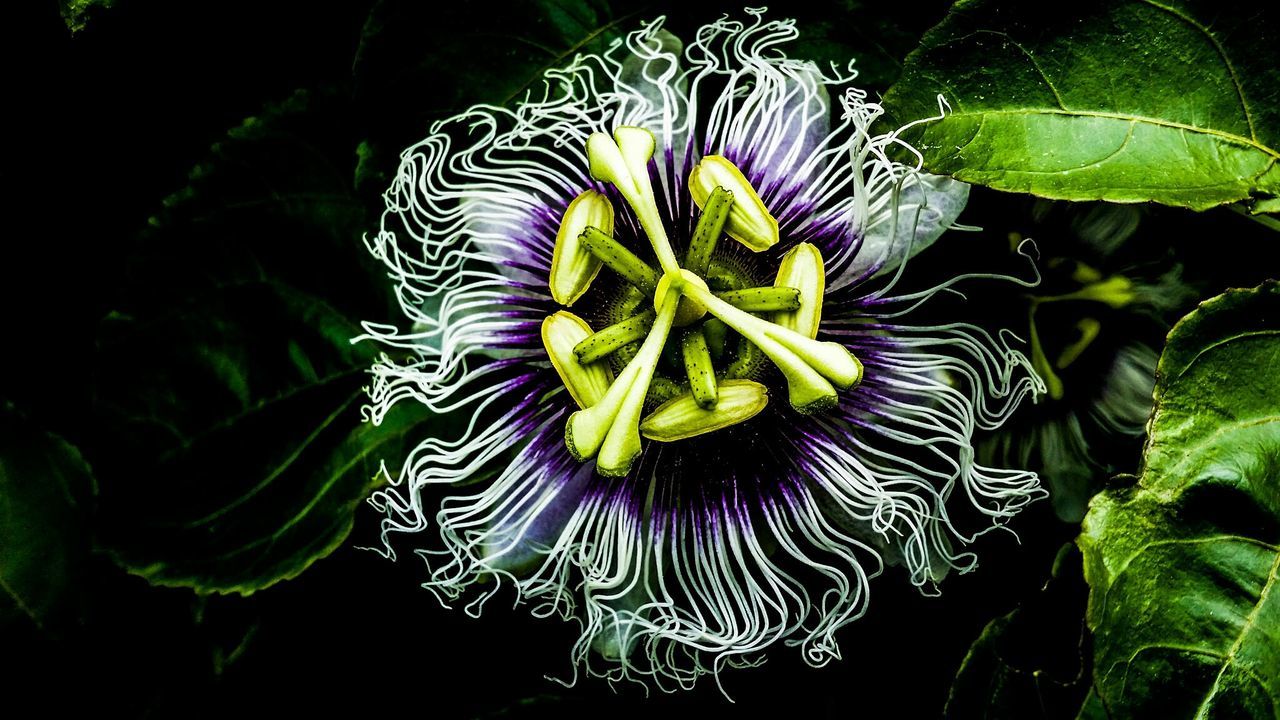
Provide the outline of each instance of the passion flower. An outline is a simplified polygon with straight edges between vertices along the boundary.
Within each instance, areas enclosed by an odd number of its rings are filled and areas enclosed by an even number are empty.
[[[950,569],[969,570],[975,561],[962,547],[1042,494],[1034,474],[975,464],[971,439],[976,428],[994,428],[1040,386],[1023,355],[973,324],[912,325],[911,312],[937,290],[893,295],[908,256],[936,240],[963,208],[968,187],[889,159],[900,134],[871,132],[882,109],[857,90],[844,90],[834,119],[829,93],[854,77],[784,57],[777,46],[797,36],[793,26],[752,12],[749,22],[724,19],[701,28],[687,48],[655,21],[602,54],[547,73],[546,91],[510,109],[482,106],[436,124],[427,138],[404,152],[379,233],[367,242],[395,282],[407,328],[366,322],[367,336],[410,357],[374,366],[368,416],[376,424],[396,402],[418,402],[455,421],[453,435],[425,438],[372,503],[383,512],[387,555],[395,533],[433,532],[420,551],[431,571],[425,586],[449,604],[470,596],[469,610],[510,588],[538,614],[576,619],[583,631],[573,656],[589,673],[687,687],[702,673],[753,662],[758,652],[780,641],[801,647],[812,665],[839,656],[834,632],[866,611],[870,580],[889,563],[904,565],[909,581],[926,589]],[[427,492],[436,485],[451,488],[437,508]]]

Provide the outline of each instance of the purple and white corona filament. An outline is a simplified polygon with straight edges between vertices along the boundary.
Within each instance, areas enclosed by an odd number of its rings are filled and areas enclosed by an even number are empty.
[[[546,74],[546,91],[509,109],[481,105],[435,125],[430,136],[405,152],[371,251],[390,269],[409,327],[365,323],[366,335],[410,359],[374,366],[367,417],[376,424],[396,402],[414,402],[457,419],[453,436],[424,439],[371,502],[385,513],[383,537],[432,529],[437,536],[419,551],[430,567],[427,588],[477,614],[485,600],[510,588],[540,616],[558,615],[581,623],[573,660],[591,674],[645,680],[665,689],[690,686],[700,674],[750,662],[775,642],[798,646],[815,666],[839,655],[834,632],[866,611],[870,579],[895,563],[921,588],[975,561],[962,547],[1042,494],[1034,474],[975,464],[971,439],[976,428],[994,428],[1041,385],[1020,353],[973,324],[911,325],[911,313],[940,289],[893,295],[908,257],[931,243],[957,218],[968,187],[888,159],[899,135],[870,133],[880,108],[846,85],[853,70],[826,74],[777,50],[796,30],[753,11],[747,23],[725,19],[701,28],[686,48],[655,21],[608,50]],[[431,486],[455,486],[437,508],[423,506]],[[829,92],[841,93],[834,118]]]

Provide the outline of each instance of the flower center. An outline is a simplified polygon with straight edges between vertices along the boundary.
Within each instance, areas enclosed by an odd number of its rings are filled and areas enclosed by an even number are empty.
[[[863,367],[842,344],[816,340],[825,286],[823,259],[814,245],[800,243],[782,258],[773,286],[758,286],[729,259],[717,256],[716,247],[724,234],[757,253],[778,243],[778,224],[741,172],[721,156],[705,156],[689,176],[690,193],[702,212],[682,259],[670,245],[651,185],[648,166],[656,145],[652,134],[640,128],[621,127],[611,136],[595,132],[586,144],[592,177],[614,185],[633,211],[648,238],[660,267],[652,268],[612,236],[614,211],[606,196],[588,189],[569,205],[557,236],[550,281],[553,298],[568,306],[583,296],[602,268],[607,266],[631,287],[617,294],[605,315],[613,323],[595,333],[585,321],[563,309],[544,320],[541,336],[550,359],[580,409],[566,423],[566,444],[578,460],[596,459],[598,473],[608,476],[626,475],[641,450],[641,436],[661,443],[685,439],[742,423],[762,411],[768,402],[768,391],[756,378],[769,361],[785,378],[791,407],[801,413],[823,412],[838,403],[838,393],[860,382]],[[645,406],[658,406],[644,416]]]

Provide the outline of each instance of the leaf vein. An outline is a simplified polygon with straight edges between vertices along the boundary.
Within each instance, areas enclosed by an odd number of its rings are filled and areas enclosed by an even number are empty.
[[[0,574],[0,589],[4,590],[5,594],[11,597],[17,607],[26,615],[31,619],[38,629],[43,629],[43,624],[37,614],[20,596],[5,580],[3,574]]]
[[[261,481],[241,495],[225,505],[204,516],[180,525],[181,529],[193,529],[207,524],[233,510],[254,497],[282,475],[315,440],[325,430],[363,394],[362,390],[351,395],[332,413],[301,441],[297,447],[275,468]]]
[[[1250,136],[1254,142],[1258,142],[1257,135],[1252,116],[1241,83],[1234,65],[1227,55],[1224,47],[1206,26],[1202,25],[1187,15],[1172,7],[1161,4],[1152,0],[1141,0],[1147,4],[1165,11],[1183,21],[1203,34],[1210,41],[1226,67],[1231,78],[1242,108]]]
[[[1019,42],[1006,32],[991,30],[983,30],[979,31],[1004,37],[1025,56],[1044,82],[1045,86],[1051,91],[1059,107],[1063,110],[1068,110],[1062,97],[1058,90],[1030,51]]]
[[[1197,710],[1195,718],[1208,718],[1209,705],[1212,699],[1216,696],[1222,680],[1228,668],[1234,664],[1236,654],[1242,645],[1245,638],[1257,623],[1257,617],[1266,602],[1268,594],[1275,584],[1277,573],[1280,569],[1280,553],[1277,553],[1269,572],[1267,581],[1259,595],[1259,599],[1245,619],[1239,635],[1222,659],[1222,664],[1212,686]]]

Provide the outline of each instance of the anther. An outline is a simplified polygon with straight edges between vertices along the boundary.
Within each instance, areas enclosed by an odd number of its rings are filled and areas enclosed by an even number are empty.
[[[645,293],[653,293],[656,289],[658,280],[656,272],[620,243],[597,228],[589,227],[581,234],[581,244],[602,262]]]
[[[699,404],[692,393],[686,393],[665,403],[644,419],[641,425],[641,431],[645,437],[660,442],[672,442],[723,429],[749,420],[765,408],[768,403],[768,392],[764,385],[750,380],[731,380],[721,384],[720,399],[714,409],[707,409]]]
[[[589,227],[594,227],[607,236],[612,234],[614,223],[614,210],[608,199],[600,193],[588,189],[576,197],[567,208],[559,228],[554,247],[549,280],[550,290],[555,301],[569,307],[587,290],[601,267],[601,261],[584,247],[580,241],[580,235]]]
[[[825,272],[823,259],[818,249],[810,243],[800,243],[786,254],[781,261],[774,286],[793,288],[799,290],[798,307],[774,314],[773,321],[778,325],[795,331],[809,338],[815,338],[820,324],[825,283]]]
[[[779,226],[756,191],[738,168],[722,156],[710,155],[704,157],[692,171],[689,178],[690,192],[696,204],[705,211],[714,190],[720,186],[731,191],[734,199],[725,227],[726,233],[753,251],[758,252],[768,249],[779,241]]]
[[[590,407],[604,397],[613,380],[612,374],[606,364],[587,365],[582,363],[572,349],[585,338],[591,335],[591,328],[584,320],[566,311],[560,311],[545,318],[541,327],[541,339],[554,368],[576,403],[582,408]]]
[[[599,360],[644,337],[650,330],[656,316],[655,311],[649,310],[602,329],[578,343],[573,350],[579,361],[585,365]]]

